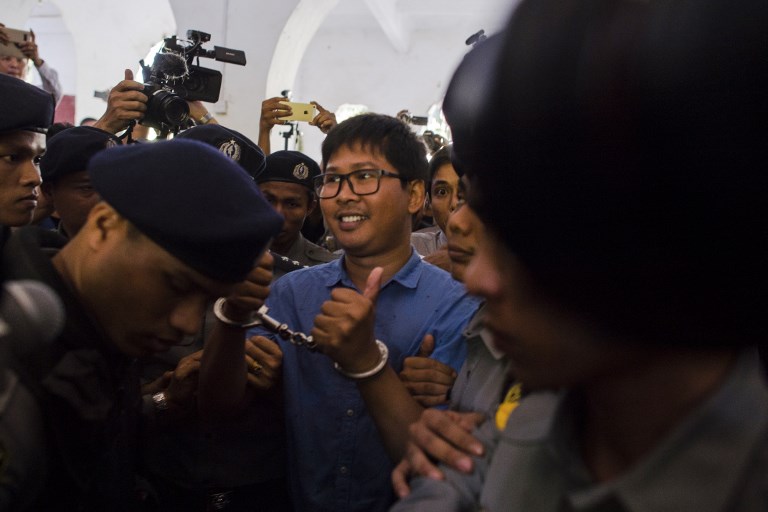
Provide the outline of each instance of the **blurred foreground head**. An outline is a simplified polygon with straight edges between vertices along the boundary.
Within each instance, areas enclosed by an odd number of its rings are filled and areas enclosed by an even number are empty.
[[[768,214],[766,160],[768,125],[768,4],[761,0],[749,0],[736,5],[723,0],[684,2],[617,0],[531,0],[520,3],[504,32],[479,45],[463,61],[452,81],[443,107],[454,134],[455,163],[471,176],[470,203],[509,251],[517,257],[543,292],[570,310],[627,339],[699,346],[753,343],[766,334],[764,318],[768,307]]]

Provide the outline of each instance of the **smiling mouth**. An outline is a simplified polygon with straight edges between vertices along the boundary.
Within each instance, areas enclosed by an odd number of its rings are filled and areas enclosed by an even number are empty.
[[[362,215],[345,215],[340,217],[341,222],[358,222],[367,219],[367,217]]]

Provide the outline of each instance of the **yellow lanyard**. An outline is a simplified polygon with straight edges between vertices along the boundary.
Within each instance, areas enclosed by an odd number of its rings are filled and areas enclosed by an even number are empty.
[[[522,384],[516,381],[509,389],[506,394],[504,399],[498,407],[495,416],[496,427],[500,430],[504,430],[506,426],[509,417],[512,412],[518,405],[521,397],[522,389]]]

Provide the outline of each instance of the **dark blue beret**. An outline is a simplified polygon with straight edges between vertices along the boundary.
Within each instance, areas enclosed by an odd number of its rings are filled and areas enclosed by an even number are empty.
[[[266,163],[266,170],[256,178],[257,183],[276,181],[295,183],[306,187],[314,192],[313,178],[321,173],[320,167],[313,159],[298,151],[284,151],[277,151],[267,156]]]
[[[120,140],[112,134],[94,127],[81,126],[68,128],[60,132],[50,139],[47,144],[47,149],[41,161],[41,173],[43,181],[52,181],[72,173],[86,170],[89,160],[97,153],[107,148],[114,147],[121,145]]]
[[[116,147],[98,153],[91,159],[88,169],[94,187],[101,197],[145,235],[188,266],[208,277],[225,282],[238,282],[244,279],[270,241],[282,229],[283,219],[263,197],[254,181],[241,167],[212,147],[200,142],[175,138],[170,141]]]
[[[265,169],[265,155],[261,148],[248,138],[236,131],[217,124],[208,124],[193,127],[178,134],[175,138],[183,138],[201,141],[214,147],[227,156],[238,163],[254,178]]]
[[[21,130],[44,133],[53,122],[55,105],[55,101],[52,95],[18,78],[0,73],[0,133]]]

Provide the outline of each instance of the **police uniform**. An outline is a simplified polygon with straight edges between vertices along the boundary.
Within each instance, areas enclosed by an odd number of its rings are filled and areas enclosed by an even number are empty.
[[[79,172],[84,172],[90,159],[99,152],[109,148],[121,146],[121,142],[115,135],[97,128],[88,126],[78,126],[64,129],[48,140],[46,152],[41,159],[40,167],[43,183],[53,183],[66,176]],[[59,223],[56,230],[64,236],[68,237],[73,234],[66,233],[63,223]]]
[[[31,131],[44,134],[53,122],[55,105],[53,97],[42,90],[18,78],[0,73],[0,137],[5,134],[17,131]],[[7,226],[0,225],[0,249],[10,237],[11,231]]]
[[[83,304],[74,283],[67,282],[52,264],[49,257],[67,241],[55,233],[30,226],[16,232],[3,251],[2,262],[7,278],[28,278],[44,282],[59,294],[65,307],[66,320],[63,332],[49,347],[19,364],[36,397],[45,431],[45,477],[34,504],[35,510],[146,510],[149,492],[137,483],[139,431],[142,411],[138,362],[118,350]],[[88,169],[94,187],[104,200],[148,238],[189,267],[212,280],[235,283],[244,279],[268,241],[280,228],[283,220],[274,212],[242,169],[202,143],[181,140],[145,145],[123,146],[95,155]],[[10,453],[13,457],[27,458],[30,453]],[[188,227],[191,220],[197,229],[191,234]],[[168,198],[167,190],[172,187],[177,193]]]
[[[266,169],[256,179],[258,184],[275,181],[298,184],[308,189],[309,193],[314,197],[313,178],[321,173],[319,166],[314,160],[300,152],[287,150],[274,152],[266,157]],[[275,257],[274,280],[290,271],[299,268],[325,263],[337,259],[339,256],[309,241],[299,232],[296,239],[285,254],[272,253]]]
[[[42,510],[77,510],[79,506],[89,510],[105,510],[119,503],[121,507],[112,510],[132,510],[138,505],[134,492],[134,474],[140,406],[140,397],[136,361],[122,355],[113,347],[50,262],[50,256],[67,242],[59,234],[29,226],[18,231],[5,246],[2,263],[8,279],[33,279],[47,284],[58,294],[65,306],[67,319],[64,330],[44,354],[36,353],[34,359],[19,362],[28,373],[30,387],[37,390],[48,439],[46,460],[48,477],[37,495],[36,507]]]
[[[11,341],[4,335],[0,347],[0,510],[23,510],[30,505],[42,488],[45,469],[43,461],[43,446],[44,434],[40,417],[40,409],[30,388],[19,376],[16,360],[12,353]],[[54,100],[52,96],[36,87],[9,75],[0,74],[0,139],[5,134],[17,131],[31,131],[44,134],[53,121],[54,109]],[[11,229],[0,224],[0,249],[11,238]],[[8,270],[3,266],[3,277],[7,278]]]

